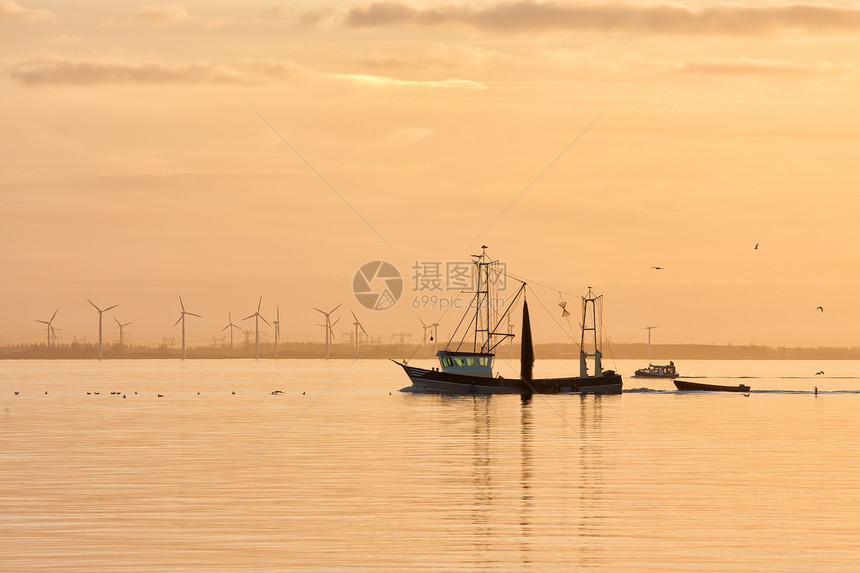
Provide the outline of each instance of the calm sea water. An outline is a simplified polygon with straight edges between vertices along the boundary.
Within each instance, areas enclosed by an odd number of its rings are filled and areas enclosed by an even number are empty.
[[[677,393],[671,382],[628,378],[644,361],[608,363],[626,376],[623,396],[537,396],[525,404],[518,396],[448,397],[399,392],[408,382],[399,367],[387,361],[8,361],[0,362],[0,571],[195,571],[574,571],[860,571],[860,362],[677,361],[682,374],[716,383],[751,384],[752,395]],[[577,366],[573,360],[538,363],[536,376],[568,375]]]

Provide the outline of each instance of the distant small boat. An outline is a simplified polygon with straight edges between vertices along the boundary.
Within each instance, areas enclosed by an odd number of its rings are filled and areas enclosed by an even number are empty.
[[[634,377],[643,378],[677,378],[679,375],[675,368],[674,362],[670,361],[669,365],[663,365],[649,364],[647,368],[639,369],[635,371]]]
[[[680,380],[675,380],[674,383],[677,389],[683,391],[699,391],[722,392],[733,392],[750,393],[750,386],[740,384],[736,386],[720,385],[708,384],[692,382]]]

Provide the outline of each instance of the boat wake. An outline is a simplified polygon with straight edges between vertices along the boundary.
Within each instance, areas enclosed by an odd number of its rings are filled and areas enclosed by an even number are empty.
[[[860,376],[781,376],[708,376],[686,375],[682,378],[689,379],[773,379],[796,380],[860,380]]]
[[[624,389],[623,393],[636,393],[677,394],[723,394],[726,392],[715,392],[668,390],[641,387],[639,388]],[[757,390],[751,389],[748,394],[771,394],[794,395],[816,395],[815,390],[793,390],[765,389]],[[860,394],[860,390],[818,390],[817,395]]]

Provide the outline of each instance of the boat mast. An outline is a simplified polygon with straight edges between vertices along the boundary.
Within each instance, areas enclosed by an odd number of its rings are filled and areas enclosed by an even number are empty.
[[[490,279],[489,274],[491,265],[495,261],[490,261],[486,253],[487,245],[482,245],[482,255],[473,255],[477,269],[475,324],[475,338],[472,352],[488,352],[492,346],[491,341],[492,334],[490,324]],[[480,351],[478,344],[479,336],[481,340]]]
[[[594,358],[594,376],[602,376],[602,367],[601,362],[602,354],[600,349],[599,338],[597,327],[597,309],[596,304],[603,296],[595,296],[589,285],[587,294],[582,300],[582,328],[580,350],[580,377],[589,377],[587,363],[587,358]],[[586,352],[585,340],[587,331],[592,332],[593,344],[594,352],[590,353]],[[590,323],[589,320],[589,308],[590,310]]]

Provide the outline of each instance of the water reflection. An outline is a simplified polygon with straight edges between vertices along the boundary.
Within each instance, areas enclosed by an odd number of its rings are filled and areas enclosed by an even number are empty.
[[[490,447],[491,439],[491,417],[490,412],[491,396],[474,396],[473,401],[473,417],[474,421],[473,444],[473,487],[475,494],[472,517],[475,528],[475,549],[481,553],[485,553],[489,550],[492,533],[491,520],[491,505],[493,500],[492,481],[492,468]]]
[[[532,534],[531,519],[534,501],[534,496],[531,491],[534,468],[533,463],[533,422],[532,401],[530,397],[521,401],[520,432],[521,438],[520,457],[521,511],[520,509],[521,551],[522,565],[526,568],[530,568],[531,562],[531,538]]]
[[[580,434],[584,440],[579,447],[580,479],[578,488],[579,494],[579,520],[577,526],[578,536],[582,539],[581,548],[581,565],[593,567],[603,563],[603,544],[601,537],[605,519],[603,514],[604,500],[604,460],[594,443],[584,441],[590,437],[603,436],[602,419],[602,395],[593,396],[582,396],[580,403]]]

